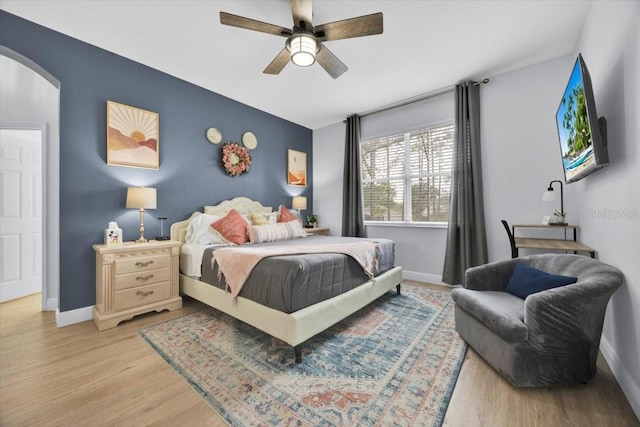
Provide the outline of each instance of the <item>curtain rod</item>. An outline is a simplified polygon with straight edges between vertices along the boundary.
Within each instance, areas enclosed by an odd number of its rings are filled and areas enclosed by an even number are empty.
[[[407,105],[453,91],[455,89],[455,85],[450,85],[445,87],[438,89],[413,97],[390,104],[371,110],[366,111],[359,114],[360,118],[370,115],[389,110],[395,108]],[[486,78],[478,82],[473,81],[473,86],[478,86],[489,83],[490,79]],[[346,119],[342,121],[346,124]]]

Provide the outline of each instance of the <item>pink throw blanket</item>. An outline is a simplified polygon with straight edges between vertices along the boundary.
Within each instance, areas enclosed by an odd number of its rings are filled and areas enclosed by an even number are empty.
[[[380,247],[377,243],[369,241],[357,242],[309,245],[276,246],[258,247],[249,245],[240,247],[220,248],[213,251],[212,268],[217,261],[219,271],[223,276],[234,298],[239,294],[245,282],[256,264],[264,258],[283,255],[296,255],[314,253],[338,253],[350,256],[361,266],[369,278],[373,280],[373,271],[376,265],[376,254]]]

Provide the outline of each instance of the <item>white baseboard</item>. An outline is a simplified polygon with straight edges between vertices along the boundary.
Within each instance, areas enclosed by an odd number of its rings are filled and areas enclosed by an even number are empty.
[[[90,320],[92,319],[92,312],[94,306],[90,306],[77,309],[61,312],[56,308],[56,323],[57,327],[62,327]]]
[[[640,419],[640,385],[637,383],[624,366],[618,357],[616,352],[604,336],[601,337],[600,349],[612,372],[635,413],[637,418]]]
[[[57,311],[58,303],[58,299],[56,298],[48,298],[46,301],[44,309],[44,311]]]
[[[427,283],[443,285],[448,286],[448,285],[442,282],[442,276],[432,274],[416,272],[411,271],[403,270],[403,279],[417,281]]]

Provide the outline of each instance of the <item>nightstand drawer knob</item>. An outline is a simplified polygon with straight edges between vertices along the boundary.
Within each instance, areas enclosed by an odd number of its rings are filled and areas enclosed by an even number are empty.
[[[151,275],[143,276],[138,276],[137,275],[136,280],[140,280],[145,281],[149,280],[149,279],[154,277],[154,274],[149,274]]]
[[[148,291],[138,291],[137,290],[136,295],[140,296],[145,297],[154,293],[154,291],[152,290]]]
[[[151,264],[153,264],[154,261],[152,260],[148,260],[150,261],[142,262],[136,262],[136,264],[134,265],[141,267],[145,267]]]

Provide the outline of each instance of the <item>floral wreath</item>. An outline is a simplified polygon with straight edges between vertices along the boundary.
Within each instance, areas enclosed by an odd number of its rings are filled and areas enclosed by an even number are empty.
[[[222,158],[221,158],[223,166],[228,174],[233,177],[248,172],[251,164],[251,157],[247,149],[234,142],[227,142],[222,149]]]

